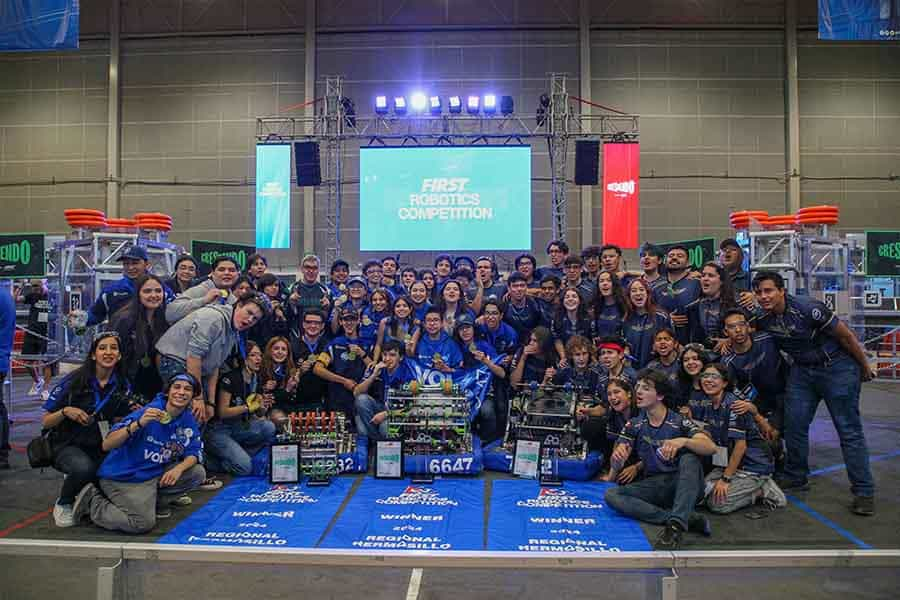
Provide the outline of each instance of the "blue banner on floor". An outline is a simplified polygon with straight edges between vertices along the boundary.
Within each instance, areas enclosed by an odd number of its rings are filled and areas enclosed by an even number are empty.
[[[593,553],[635,551],[649,551],[651,547],[637,522],[619,514],[605,504],[604,491],[615,484],[595,482],[587,483],[567,483],[562,487],[543,487],[531,480],[498,480],[492,482],[492,486],[488,532],[488,550],[539,552],[576,552]]]
[[[480,480],[439,480],[427,485],[415,485],[406,480],[380,480],[366,477],[321,545],[326,548],[393,550],[483,550],[484,482]]]
[[[270,484],[266,478],[241,478],[233,481],[214,498],[160,539],[159,543],[174,544],[229,546],[256,546],[301,548],[314,547],[341,505],[353,483],[352,478],[335,478],[328,487],[309,487],[304,484]]]
[[[557,475],[564,480],[588,481],[592,479],[599,473],[603,460],[603,454],[599,451],[590,451],[583,460],[571,459],[559,459],[557,463]],[[507,473],[512,472],[513,454],[503,447],[503,439],[495,441],[483,448],[483,464],[485,469]]]

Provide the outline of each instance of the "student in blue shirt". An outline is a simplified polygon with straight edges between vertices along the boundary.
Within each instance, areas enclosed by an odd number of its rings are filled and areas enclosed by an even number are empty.
[[[567,288],[563,290],[560,305],[555,314],[550,327],[557,353],[561,358],[560,366],[564,367],[567,365],[565,345],[571,337],[578,335],[590,340],[595,337],[594,324],[588,313],[587,305],[577,288]]]
[[[659,305],[661,294],[665,294],[668,282],[662,271],[664,267],[664,254],[658,246],[646,242],[642,247],[640,253],[640,262],[643,275],[641,277],[649,286],[657,304]]]
[[[535,299],[539,309],[542,323],[547,324],[551,323],[561,303],[560,295],[561,279],[554,275],[546,275],[541,278],[539,292]]]
[[[522,383],[535,382],[539,384],[545,384],[550,382],[556,374],[556,367],[559,361],[559,357],[556,353],[550,331],[546,327],[538,326],[533,329],[528,338],[528,342],[521,348],[513,360],[510,381],[514,387]]]
[[[461,367],[463,359],[461,351],[456,342],[442,328],[441,310],[433,306],[426,312],[423,331],[416,346],[416,358],[422,366],[435,369],[448,374]]]
[[[412,308],[412,302],[408,296],[399,296],[394,303],[392,309],[393,314],[383,319],[378,327],[377,338],[373,353],[373,360],[377,361],[380,357],[381,349],[385,341],[395,339],[402,342],[408,355],[412,355],[417,342],[421,334],[421,328],[416,323]]]
[[[504,311],[504,319],[516,332],[518,339],[524,342],[531,331],[539,325],[546,325],[541,311],[536,300],[528,295],[528,283],[526,278],[521,272],[515,271],[509,275],[507,282],[509,293],[509,298]],[[537,284],[539,290],[541,284]]]
[[[332,263],[330,267],[328,288],[332,299],[335,300],[342,296],[346,296],[347,292],[347,285],[350,271],[348,262],[343,259],[337,259]]]
[[[680,343],[685,344],[690,342],[688,325],[687,306],[699,298],[701,291],[700,283],[690,276],[690,266],[687,247],[680,245],[676,245],[669,248],[666,257],[666,274],[664,278],[666,282],[665,287],[655,288],[655,300],[670,316]]]
[[[757,330],[770,333],[779,348],[793,359],[787,386],[785,413],[785,437],[787,453],[784,477],[777,481],[782,489],[802,489],[808,487],[809,428],[820,402],[824,399],[840,439],[842,452],[854,498],[850,510],[856,514],[867,516],[874,515],[874,485],[859,407],[860,384],[873,378],[875,373],[854,333],[822,303],[814,299],[797,297],[786,293],[783,278],[776,272],[760,272],[754,277],[753,285],[756,298],[764,313],[756,322]]]
[[[691,421],[666,408],[665,397],[673,392],[665,375],[651,370],[643,370],[638,375],[636,390],[636,403],[641,412],[623,428],[612,454],[609,480],[616,479],[632,452],[636,453],[643,465],[644,478],[620,487],[609,489],[605,495],[606,502],[617,511],[642,521],[664,526],[654,545],[657,550],[674,550],[679,547],[684,532],[688,530],[710,535],[709,520],[694,511],[695,506],[704,496],[704,479],[700,456],[710,456],[717,451],[712,439]]]
[[[354,399],[353,390],[362,379],[365,369],[374,362],[368,355],[370,350],[358,334],[359,319],[356,311],[346,306],[341,312],[339,317],[343,332],[330,341],[324,352],[320,353],[313,371],[315,375],[328,383],[328,393],[325,407],[325,411],[343,411],[350,423],[354,424]]]
[[[418,273],[415,268],[409,266],[403,268],[400,272],[400,277],[399,282],[404,290],[402,295],[408,295],[411,286],[418,278]]]
[[[382,320],[391,315],[393,298],[385,288],[379,288],[371,291],[369,303],[361,312],[359,334],[367,346],[372,347],[376,345],[378,334],[378,330]]]
[[[678,383],[679,387],[676,401],[669,404],[670,409],[677,411],[684,416],[690,415],[690,406],[703,400],[703,393],[700,383],[700,376],[704,368],[710,361],[710,355],[708,350],[700,344],[691,343],[685,346],[678,361],[680,366]]]
[[[638,411],[635,398],[633,381],[619,377],[610,378],[606,386],[607,410],[605,424],[605,431],[596,431],[595,435],[601,436],[595,442],[602,448],[604,464],[609,465],[613,448],[621,433],[630,420],[638,416]],[[611,475],[613,471],[607,470],[600,479],[604,481],[615,481],[622,485],[630,483],[636,479],[643,466],[638,457],[633,452],[613,479]]]
[[[632,386],[636,383],[637,371],[626,364],[624,340],[615,337],[599,338],[597,343],[598,351],[598,367],[597,392],[601,403],[605,405],[609,403],[605,395],[608,381],[617,378],[624,379],[630,382]]]
[[[640,279],[633,279],[627,289],[628,311],[623,322],[623,331],[624,337],[630,348],[631,355],[634,359],[632,367],[639,369],[645,367],[652,357],[652,347],[656,332],[665,328],[671,329],[672,325],[668,315],[657,307],[646,283]]]
[[[441,291],[440,298],[436,305],[442,317],[442,325],[445,331],[448,335],[452,335],[455,329],[455,321],[465,314],[474,320],[475,314],[468,306],[464,290],[468,287],[453,278],[445,282]]]
[[[128,302],[136,293],[135,280],[149,271],[150,267],[149,255],[144,247],[138,246],[131,246],[117,259],[123,263],[123,277],[104,288],[89,310],[87,326],[97,325],[105,320]],[[167,286],[163,286],[166,303],[171,302],[175,297],[173,293]]]
[[[692,342],[701,343],[720,355],[726,346],[726,340],[721,328],[721,317],[728,310],[736,306],[735,295],[730,278],[722,267],[715,263],[709,262],[702,266],[700,279],[701,296],[685,308],[688,318],[688,339]]]
[[[424,320],[425,313],[432,305],[429,299],[429,291],[422,280],[417,280],[410,285],[409,298],[413,311],[413,316],[414,322],[417,326],[421,326]]]
[[[506,372],[502,366],[497,363],[498,355],[495,349],[489,343],[482,339],[476,339],[474,321],[470,316],[464,315],[456,322],[456,330],[454,337],[463,353],[463,369],[468,370],[486,366],[493,375],[495,381],[506,379]],[[496,400],[496,394],[486,394],[478,413],[476,423],[480,438],[487,443],[497,438],[499,434],[497,417],[498,411]],[[496,391],[496,385],[492,387]]]
[[[202,449],[199,425],[188,408],[193,397],[200,392],[200,384],[191,374],[183,373],[173,377],[167,384],[167,390],[148,405],[133,412],[114,427],[103,441],[103,450],[109,453],[98,471],[99,486],[89,483],[78,494],[73,509],[75,522],[88,515],[94,524],[103,528],[128,533],[144,533],[153,529],[157,520],[171,515],[168,505],[188,506],[191,499],[184,494],[202,485],[207,475],[201,465]]]
[[[502,320],[502,307],[498,301],[491,300],[484,303],[482,310],[482,316],[477,322],[477,334],[490,344],[500,354],[505,356],[501,360],[500,364],[505,367],[509,365],[518,345],[518,336],[513,328]]]
[[[399,388],[412,381],[417,380],[416,371],[404,355],[402,345],[397,340],[388,340],[383,347],[381,360],[368,367],[361,382],[354,387],[357,432],[365,434],[369,439],[378,440],[387,438],[387,408],[386,403],[388,390]]]
[[[622,325],[627,309],[627,303],[624,290],[617,276],[611,272],[603,271],[598,276],[597,283],[598,293],[594,296],[593,311],[595,323],[595,334],[598,338],[609,337],[622,337]]]
[[[43,407],[42,428],[50,431],[49,438],[53,451],[53,467],[66,475],[53,510],[54,521],[58,527],[72,527],[76,522],[73,518],[73,506],[76,495],[85,485],[96,479],[96,472],[103,459],[103,436],[113,423],[129,414],[131,409],[127,395],[130,388],[121,362],[120,339],[115,331],[104,331],[95,335],[86,358],[79,368],[62,379],[51,392]]]
[[[449,280],[453,267],[452,261],[450,255],[446,254],[440,254],[435,258],[433,275],[435,284],[435,291],[433,291],[433,297],[437,297],[435,296],[445,281]]]
[[[670,328],[661,328],[654,333],[653,344],[654,358],[647,364],[647,368],[662,371],[667,377],[675,390],[679,390],[679,376],[680,366],[678,346],[674,331]],[[669,408],[676,409],[677,398],[673,396],[670,400]]]
[[[706,425],[705,430],[712,438],[717,447],[717,451],[713,458],[713,468],[705,480],[706,504],[711,511],[720,514],[727,514],[762,501],[771,508],[783,507],[788,503],[783,493],[771,478],[774,468],[774,459],[770,448],[761,435],[750,413],[737,414],[734,407],[738,399],[728,390],[731,384],[728,369],[720,363],[711,363],[705,367],[701,377],[701,386],[705,395],[705,401],[692,412],[693,419]]]
[[[564,263],[564,277],[562,280],[562,289],[568,289],[572,288],[577,289],[583,299],[586,306],[590,306],[594,303],[597,292],[597,282],[587,279],[583,277],[583,260],[578,256],[569,256]]]
[[[549,275],[553,275],[561,279],[564,277],[564,262],[569,256],[570,249],[567,243],[561,240],[552,240],[547,245],[546,250],[549,260],[549,265],[539,268],[540,278]]]
[[[532,254],[524,253],[517,256],[514,260],[514,265],[517,272],[522,275],[528,289],[528,294],[531,296],[535,295],[540,286],[540,280],[537,276],[537,263],[536,259]],[[508,278],[508,283],[511,283],[511,279]]]

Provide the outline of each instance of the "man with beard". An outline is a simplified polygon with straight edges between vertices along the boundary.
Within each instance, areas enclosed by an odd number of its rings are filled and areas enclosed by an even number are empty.
[[[679,343],[684,344],[689,343],[690,331],[688,325],[687,306],[699,298],[701,293],[701,287],[699,281],[690,277],[688,250],[684,245],[676,245],[669,248],[666,257],[666,285],[660,292],[657,298],[659,305],[669,313],[676,332]]]

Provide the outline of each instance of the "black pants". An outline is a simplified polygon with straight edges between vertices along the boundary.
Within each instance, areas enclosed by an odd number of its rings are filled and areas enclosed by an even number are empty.
[[[96,473],[102,461],[102,454],[99,449],[85,449],[75,445],[67,445],[54,454],[54,468],[66,474],[60,493],[58,504],[63,505],[71,505],[74,501],[77,494],[86,484],[97,481]]]

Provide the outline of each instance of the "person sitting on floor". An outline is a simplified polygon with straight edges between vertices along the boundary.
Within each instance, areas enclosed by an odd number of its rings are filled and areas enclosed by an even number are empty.
[[[612,454],[609,480],[615,480],[633,451],[641,458],[645,478],[622,486],[608,489],[605,495],[606,502],[617,511],[639,520],[664,526],[655,543],[657,550],[673,550],[679,547],[683,534],[687,530],[710,535],[709,521],[693,510],[704,495],[703,467],[699,456],[709,456],[715,453],[716,447],[709,435],[701,430],[694,422],[668,409],[664,403],[665,398],[674,393],[664,372],[644,369],[638,375],[636,390],[636,405],[642,412],[623,428]]]
[[[103,449],[109,453],[98,470],[99,486],[89,483],[78,493],[73,508],[73,518],[76,524],[85,516],[101,528],[129,533],[145,533],[153,529],[158,519],[172,516],[168,505],[187,506],[192,501],[185,493],[200,486],[206,478],[205,470],[199,463],[202,452],[199,425],[189,409],[192,398],[200,392],[200,383],[190,373],[175,375],[168,383],[165,396],[161,394],[149,404],[133,412],[115,426],[103,442]]]
[[[706,477],[706,504],[713,513],[726,514],[761,501],[769,508],[778,508],[787,505],[786,497],[771,477],[774,470],[774,459],[771,449],[762,436],[750,412],[736,413],[735,406],[739,401],[728,389],[731,383],[728,368],[720,363],[711,363],[704,368],[699,380],[706,399],[692,408],[692,418],[705,424],[706,430],[716,445],[716,453],[713,457],[713,469]]]
[[[367,368],[362,381],[354,387],[357,432],[366,434],[369,439],[379,440],[387,438],[387,411],[386,407],[387,391],[392,388],[398,388],[405,384],[417,379],[415,371],[404,357],[403,345],[398,340],[388,340],[384,345],[381,360]]]
[[[63,378],[52,391],[43,407],[42,427],[49,432],[49,438],[53,452],[53,467],[66,475],[52,513],[57,527],[70,527],[74,525],[73,506],[77,493],[88,483],[95,480],[97,470],[103,459],[102,441],[111,424],[131,413],[127,394],[129,387],[122,364],[118,334],[112,330],[96,333],[84,363],[76,370]]]

